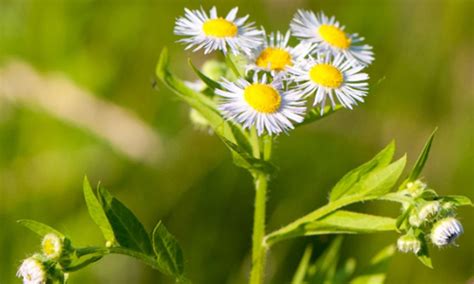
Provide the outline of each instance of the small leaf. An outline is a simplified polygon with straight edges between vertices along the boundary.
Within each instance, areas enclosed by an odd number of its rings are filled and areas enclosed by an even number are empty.
[[[311,245],[308,245],[306,248],[295,273],[291,282],[293,284],[305,284],[304,280],[309,266],[310,260],[312,254],[312,250],[313,250]]]
[[[380,252],[371,260],[370,265],[367,269],[365,269],[363,273],[355,278],[349,283],[353,284],[383,284],[385,280],[387,271],[391,260],[395,252],[395,248],[392,244],[384,249]]]
[[[468,197],[459,195],[447,195],[449,196],[444,196],[439,199],[441,199],[446,202],[452,202],[457,206],[473,206],[472,202]]]
[[[345,263],[343,267],[337,270],[333,280],[330,284],[344,284],[349,283],[349,279],[351,278],[355,271],[356,266],[356,262],[354,258],[349,258]]]
[[[305,231],[305,235],[336,234],[344,233],[348,234],[363,233],[370,233],[386,231],[393,231],[396,229],[395,224],[396,220],[392,218],[378,216],[342,210],[338,210],[316,221],[309,223],[304,226]]]
[[[209,88],[213,90],[215,89],[219,89],[220,87],[219,83],[218,83],[205,75],[200,70],[195,67],[191,61],[191,59],[189,59],[188,62],[192,69],[196,74]]]
[[[22,219],[17,221],[17,223],[18,223],[29,229],[37,234],[42,237],[50,233],[53,233],[62,238],[66,237],[61,233],[53,228],[43,223],[28,219]]]
[[[307,278],[307,283],[315,284],[332,283],[334,278],[338,261],[343,238],[340,236],[334,239],[331,244],[317,260],[313,265],[309,268]]]
[[[146,254],[153,254],[153,249],[148,235],[144,227],[133,213],[122,203],[108,192],[104,187],[100,186],[99,189],[99,199],[111,226],[113,230],[115,238],[120,245],[120,246],[134,250]]]
[[[97,225],[98,225],[106,241],[111,242],[111,244],[115,243],[115,238],[113,230],[108,220],[104,210],[98,200],[93,191],[87,178],[88,177],[84,177],[83,186],[83,190],[84,196],[88,210],[89,214],[95,223]]]
[[[308,111],[303,121],[295,126],[300,126],[308,124],[317,121],[334,113],[344,108],[341,104],[335,104],[337,105],[333,108],[332,106],[325,106],[323,114],[321,116],[321,110],[318,108],[314,108]]]
[[[350,190],[355,184],[359,182],[364,178],[372,171],[388,165],[392,159],[395,149],[395,144],[393,141],[374,157],[374,158],[353,170],[349,172],[337,183],[331,191],[329,200],[334,201],[340,198]]]
[[[417,160],[407,180],[407,182],[411,182],[416,180],[419,176],[421,173],[428,158],[431,147],[437,128],[434,129],[436,130],[434,130],[425,144],[424,147]]]
[[[184,267],[182,251],[178,243],[174,237],[168,231],[165,227],[160,221],[155,227],[152,234],[153,240],[153,248],[156,255],[158,264],[166,271],[170,274],[177,276],[183,275]]]
[[[230,141],[223,137],[220,137],[221,139],[228,148],[232,150],[234,162],[237,166],[247,169],[251,171],[259,171],[264,173],[271,174],[276,171],[275,166],[269,162],[264,161],[253,157],[253,156],[238,145]]]
[[[417,239],[421,242],[421,246],[420,249],[416,255],[419,261],[429,268],[433,269],[432,262],[431,258],[429,254],[429,250],[425,235],[423,231],[419,229],[417,229],[415,233],[417,237]]]

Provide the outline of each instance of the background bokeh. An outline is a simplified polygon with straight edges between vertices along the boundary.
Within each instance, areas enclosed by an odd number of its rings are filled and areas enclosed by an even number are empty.
[[[188,120],[188,108],[159,83],[154,87],[154,69],[161,47],[169,46],[174,71],[187,80],[195,79],[187,64],[187,56],[200,65],[206,58],[200,53],[185,52],[172,33],[175,18],[183,13],[183,8],[210,7],[215,4],[224,13],[237,4],[242,13],[251,13],[251,19],[271,30],[286,30],[290,19],[299,7],[333,14],[352,32],[359,32],[374,48],[377,60],[368,70],[371,77],[371,90],[367,102],[353,111],[342,111],[322,121],[298,129],[280,138],[276,151],[276,161],[280,166],[279,176],[272,182],[268,203],[268,229],[275,229],[323,204],[331,187],[345,172],[368,159],[392,139],[397,140],[397,155],[408,153],[411,166],[429,133],[438,125],[439,129],[424,175],[429,184],[441,194],[463,194],[473,198],[474,180],[474,49],[473,20],[474,2],[469,0],[365,0],[309,1],[297,0],[205,1],[141,0],[137,1],[45,0],[0,0],[0,84],[8,85],[0,95],[0,283],[19,283],[14,275],[20,260],[39,247],[39,238],[14,222],[18,219],[31,218],[50,224],[67,233],[77,245],[102,244],[100,233],[88,216],[81,192],[82,178],[87,174],[93,183],[100,181],[133,210],[150,230],[160,218],[180,241],[185,254],[187,274],[197,283],[244,283],[248,273],[253,200],[251,179],[243,170],[235,168],[225,148],[214,136],[195,130]],[[466,283],[474,276],[474,225],[471,208],[463,208],[458,211],[466,232],[459,240],[459,246],[444,250],[432,249],[434,271],[424,267],[411,255],[396,254],[389,270],[387,283]],[[111,256],[71,276],[70,283],[171,283],[169,279],[132,259],[119,256]],[[318,254],[331,238],[294,239],[276,246],[269,257],[269,283],[288,283],[306,244],[315,242]],[[346,237],[342,257],[355,257],[361,268],[381,248],[396,241],[397,233]],[[44,79],[58,80],[82,91],[72,105],[66,96],[70,89],[53,89],[43,81],[24,77],[39,76]],[[357,209],[395,217],[399,208],[387,203],[365,203]],[[135,122],[126,127],[120,121],[127,117]],[[134,135],[134,128],[143,129],[148,135]],[[87,111],[92,104],[105,111]],[[15,92],[22,88],[21,99],[15,98]]]

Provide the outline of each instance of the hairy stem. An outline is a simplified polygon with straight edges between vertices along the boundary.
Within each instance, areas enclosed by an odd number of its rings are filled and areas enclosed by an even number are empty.
[[[264,241],[265,233],[266,203],[266,195],[269,176],[267,174],[261,173],[256,173],[254,176],[255,188],[256,192],[254,214],[254,219],[252,243],[252,266],[250,276],[250,284],[260,284],[264,282],[264,276],[267,247]],[[271,156],[272,138],[267,136],[263,138],[263,156],[264,160],[269,160]]]

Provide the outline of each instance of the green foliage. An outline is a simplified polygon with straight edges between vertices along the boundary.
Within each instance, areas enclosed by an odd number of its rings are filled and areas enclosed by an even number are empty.
[[[102,206],[97,198],[94,193],[86,176],[83,182],[83,191],[84,197],[88,210],[89,214],[92,219],[100,229],[106,241],[111,244],[115,244],[115,235],[112,227]]]
[[[84,197],[91,217],[101,230],[107,242],[107,247],[101,247],[67,248],[75,253],[67,255],[68,259],[61,259],[61,265],[64,272],[73,272],[97,261],[107,254],[121,254],[135,258],[167,275],[174,276],[178,282],[184,283],[189,282],[184,275],[184,263],[182,251],[176,239],[170,234],[160,220],[152,232],[152,243],[149,235],[142,224],[133,212],[101,186],[98,187],[98,196],[93,192],[88,180],[84,177],[83,189]],[[64,238],[63,234],[47,225],[31,220],[18,220],[19,223],[41,236],[52,233]]]
[[[313,247],[309,244],[306,248],[294,275],[291,282],[293,284],[303,284],[305,279],[306,274],[310,263]]]
[[[170,274],[178,275],[182,275],[184,271],[183,255],[180,247],[176,239],[168,231],[161,221],[155,226],[152,234],[153,244],[153,248],[155,253],[157,257],[158,263]]]
[[[339,260],[339,256],[343,238],[339,236],[333,240],[331,244],[324,252],[316,261],[316,262],[309,267],[307,273],[306,278],[306,282],[312,284],[328,284],[333,283],[333,279],[335,275],[337,266]]]
[[[192,69],[199,78],[203,82],[212,90],[213,90],[219,87],[219,83],[218,83],[210,78],[204,74],[197,68],[195,66],[192,62],[190,58],[188,61],[188,62]]]
[[[432,143],[434,139],[435,134],[437,130],[437,127],[432,133],[425,144],[422,151],[419,156],[407,180],[407,182],[411,182],[416,180],[420,175],[425,165],[428,158]]]
[[[64,235],[60,232],[47,225],[33,220],[26,219],[23,219],[16,221],[20,224],[29,229],[40,236],[43,237],[47,234],[52,233],[56,234],[56,235],[61,237],[64,238]]]
[[[286,226],[268,235],[266,240],[270,244],[285,239],[297,236],[312,234],[319,234],[317,224],[314,230],[308,232],[308,225],[315,222],[315,224],[323,218],[327,218],[329,214],[343,207],[351,204],[369,200],[377,199],[387,193],[395,184],[402,172],[406,161],[404,157],[390,164],[395,146],[392,143],[370,161],[347,174],[343,178],[335,187],[330,197],[329,203],[322,207],[298,219]],[[395,229],[395,220],[381,219],[385,221],[378,223],[362,222],[363,228],[344,228],[346,233],[356,233],[362,230],[369,230],[369,225],[374,224],[370,231],[385,230],[388,228]],[[359,215],[353,215],[352,221],[356,224],[361,224],[353,221],[360,217],[362,219],[368,217],[364,214]],[[323,229],[328,229],[321,225],[327,223],[319,223]],[[333,216],[334,220],[338,220]]]

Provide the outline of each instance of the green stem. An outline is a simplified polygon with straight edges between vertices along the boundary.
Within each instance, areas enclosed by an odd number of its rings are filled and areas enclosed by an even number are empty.
[[[265,174],[256,174],[255,180],[256,196],[255,200],[254,219],[252,243],[252,266],[249,283],[254,284],[258,284],[263,283],[266,253],[266,246],[263,242],[265,234],[265,221],[267,180],[267,178]]]
[[[250,284],[260,284],[264,282],[265,263],[266,261],[267,246],[264,241],[265,233],[266,203],[266,195],[269,178],[267,174],[261,173],[256,173],[254,177],[255,186],[256,192],[254,214],[254,220],[252,242],[252,266],[250,276]],[[267,136],[263,138],[263,157],[266,161],[270,160],[271,156],[272,138]]]

